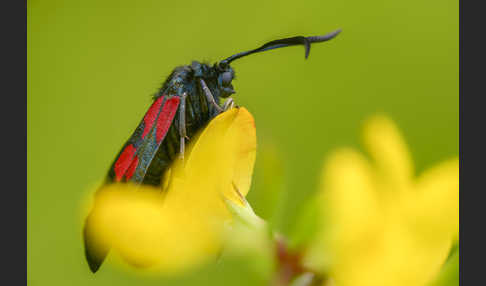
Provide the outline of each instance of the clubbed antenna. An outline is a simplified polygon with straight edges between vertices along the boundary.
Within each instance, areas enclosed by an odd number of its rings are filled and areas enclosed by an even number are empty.
[[[281,39],[272,41],[267,43],[256,49],[239,53],[231,56],[222,61],[221,60],[221,64],[228,64],[235,60],[240,58],[251,54],[279,48],[297,45],[304,45],[305,49],[305,58],[307,59],[310,52],[311,43],[315,43],[327,41],[337,36],[341,32],[341,28],[328,34],[320,36],[315,36],[307,37],[299,36],[288,38]]]

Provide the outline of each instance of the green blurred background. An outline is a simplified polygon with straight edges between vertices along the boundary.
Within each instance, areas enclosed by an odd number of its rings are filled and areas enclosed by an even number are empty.
[[[255,116],[259,145],[254,182],[249,198],[257,213],[273,222],[277,230],[290,236],[296,220],[308,200],[316,192],[319,172],[324,158],[334,148],[344,146],[360,147],[360,126],[365,118],[378,112],[387,114],[397,122],[410,146],[418,173],[442,159],[458,155],[459,111],[458,0],[364,1],[196,1],[31,1],[27,5],[28,25],[28,285],[170,285],[217,284],[247,285],[265,282],[267,274],[240,260],[203,268],[184,277],[145,279],[107,263],[96,276],[90,273],[84,259],[81,235],[81,204],[105,174],[114,157],[141,119],[151,101],[151,97],[175,66],[189,64],[191,60],[214,62],[241,51],[254,48],[269,40],[289,36],[323,34],[342,27],[343,31],[335,40],[313,46],[308,60],[304,60],[304,48],[298,47],[271,51],[241,59],[232,65],[238,75],[233,84],[238,92],[234,97],[238,104],[247,108]],[[264,195],[272,189],[283,190],[277,197]],[[263,165],[276,166],[265,173]]]

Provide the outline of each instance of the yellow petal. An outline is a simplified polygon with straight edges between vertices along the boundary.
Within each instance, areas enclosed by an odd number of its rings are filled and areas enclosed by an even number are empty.
[[[374,160],[379,172],[384,181],[392,190],[400,191],[408,188],[412,178],[413,172],[413,165],[409,151],[404,140],[395,124],[389,118],[382,116],[375,116],[365,122],[363,134],[363,139],[365,146]]]
[[[327,220],[327,232],[320,242],[325,244],[324,251],[320,254],[329,258],[329,273],[338,285],[423,285],[432,279],[438,272],[447,255],[452,243],[450,234],[434,236],[434,240],[427,239],[411,222],[416,222],[417,218],[430,222],[429,211],[422,207],[414,208],[421,201],[413,196],[400,196],[395,192],[389,193],[396,195],[384,199],[378,196],[380,184],[374,184],[377,175],[361,155],[351,150],[341,150],[333,154],[326,162],[323,178],[323,207]],[[455,185],[445,183],[454,181],[454,164],[445,164],[424,176],[423,191],[427,193],[435,188],[447,189]],[[449,204],[451,195],[444,195],[444,207],[453,211]],[[437,199],[437,196],[427,196],[426,202],[432,202],[432,198]],[[436,226],[428,225],[429,230],[438,231]],[[442,224],[450,226],[451,221],[446,221]],[[437,184],[437,180],[447,185]]]
[[[452,245],[458,234],[458,160],[454,159],[441,164],[426,172],[414,183],[412,164],[407,148],[399,132],[391,121],[383,117],[374,117],[365,124],[365,141],[375,163],[371,167],[360,154],[346,149],[334,153],[326,163],[323,175],[323,193],[321,206],[326,228],[320,242],[324,246],[312,248],[321,250],[321,256],[326,257],[325,264],[316,259],[318,265],[325,265],[336,285],[374,285],[424,285],[434,279],[446,259]]]
[[[369,164],[363,156],[353,150],[343,149],[332,154],[326,163],[322,177],[322,192],[323,208],[327,215],[326,215],[332,222],[330,237],[332,246],[337,251],[349,251],[357,246],[362,242],[371,239],[380,227],[380,216],[381,208],[374,185],[372,171]],[[337,252],[336,256],[341,256]]]
[[[244,108],[240,108],[233,124],[228,132],[226,139],[228,141],[237,142],[235,150],[233,151],[236,157],[234,161],[233,174],[233,182],[243,196],[248,194],[251,184],[254,164],[256,156],[256,132],[254,119],[248,111]]]
[[[170,274],[186,270],[214,258],[219,254],[223,241],[225,225],[233,218],[224,200],[230,200],[247,207],[243,196],[249,191],[256,149],[256,137],[252,115],[245,108],[234,108],[215,117],[200,134],[191,140],[186,153],[186,162],[177,159],[166,176],[171,180],[163,189],[146,186],[136,186],[125,184],[117,184],[104,187],[96,197],[95,207],[91,215],[94,221],[90,233],[96,233],[100,245],[109,245],[131,265],[144,266]]]
[[[416,215],[411,223],[416,227],[420,234],[433,240],[440,239],[458,239],[459,231],[459,166],[458,157],[444,162],[427,171],[419,177],[416,186],[415,201],[411,205]]]
[[[235,108],[221,114],[212,120],[202,133],[195,139],[195,144],[189,146],[188,157],[185,163],[177,161],[173,169],[173,178],[179,178],[187,185],[194,189],[192,197],[194,199],[204,196],[203,200],[207,197],[204,192],[199,191],[202,186],[237,202],[242,203],[240,196],[244,196],[249,192],[256,152],[256,132],[253,117],[245,108]],[[169,189],[168,196],[177,196],[182,195],[180,191],[174,192],[170,188],[179,188],[173,184]]]
[[[216,254],[219,249],[220,244],[217,230],[207,221],[203,219],[195,219],[191,213],[182,211],[175,214],[172,207],[165,205],[160,189],[147,186],[136,186],[125,184],[114,184],[103,188],[96,198],[96,207],[92,213],[93,221],[91,225],[92,229],[97,235],[98,242],[111,246],[112,250],[122,257],[125,261],[134,266],[145,267],[154,267],[167,273],[172,273],[180,271],[203,262]]]
[[[381,206],[373,177],[372,168],[365,158],[360,154],[350,149],[341,149],[331,154],[325,165],[322,178],[322,206],[325,220],[327,217],[327,231],[322,234],[321,243],[324,243],[324,255],[328,257],[328,262],[331,266],[329,270],[337,285],[368,285],[361,283],[367,279],[366,275],[371,275],[376,268],[375,256],[381,252],[380,237],[383,227],[383,218],[381,214]],[[324,262],[316,260],[318,264]]]

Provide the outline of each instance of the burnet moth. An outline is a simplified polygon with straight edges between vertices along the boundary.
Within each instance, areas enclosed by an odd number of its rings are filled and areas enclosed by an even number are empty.
[[[330,40],[339,34],[340,29],[325,35],[306,37],[300,36],[276,40],[266,43],[258,48],[233,55],[211,66],[195,61],[188,65],[176,67],[165,81],[162,87],[154,97],[154,101],[133,133],[116,157],[109,170],[104,184],[123,182],[161,186],[164,173],[172,162],[178,157],[183,158],[186,143],[213,118],[222,112],[234,106],[234,101],[230,96],[235,93],[231,83],[235,76],[234,69],[229,65],[235,60],[251,54],[279,48],[297,45],[303,45],[305,49],[305,59],[309,55],[311,43],[316,43]],[[85,222],[84,233],[85,255],[90,268],[93,273],[99,269],[110,248],[100,249],[94,244],[88,227],[90,215]],[[227,98],[223,106],[220,106],[220,98]]]

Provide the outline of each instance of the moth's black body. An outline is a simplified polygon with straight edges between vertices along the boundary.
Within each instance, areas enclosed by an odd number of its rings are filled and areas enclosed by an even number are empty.
[[[229,63],[239,58],[255,53],[273,49],[295,45],[304,45],[306,59],[309,53],[311,43],[326,41],[335,37],[340,31],[338,30],[324,36],[306,37],[302,36],[271,41],[256,49],[236,54],[212,66],[195,61],[191,65],[181,66],[174,69],[154,98],[154,102],[142,121],[120,151],[109,170],[104,184],[110,184],[116,182],[127,182],[157,186],[161,186],[163,176],[170,164],[178,157],[184,155],[185,144],[212,119],[223,111],[233,106],[233,101],[229,96],[235,92],[231,83],[235,74]],[[109,250],[110,246],[97,244],[96,233],[91,232],[91,213],[87,218],[84,230],[85,251],[87,260],[92,272],[96,272],[102,263]],[[154,106],[158,107],[156,116],[147,121],[147,116],[155,110]],[[223,106],[219,106],[221,98],[228,98]],[[167,129],[159,127],[166,124]]]
[[[202,89],[200,81],[202,78],[210,90],[216,104],[220,106],[220,99],[228,96],[234,93],[231,81],[234,77],[234,72],[232,68],[228,66],[223,68],[217,65],[211,66],[206,64],[193,61],[191,65],[176,67],[164,83],[162,87],[154,97],[154,101],[159,97],[168,96],[166,97],[175,96],[182,97],[185,93],[185,121],[186,137],[181,134],[180,128],[181,124],[180,120],[182,109],[178,109],[171,126],[157,151],[151,160],[144,176],[142,177],[135,174],[133,181],[155,186],[161,185],[161,178],[168,167],[180,154],[180,149],[181,141],[185,137],[185,142],[187,142],[203,127],[213,118],[219,114],[220,112],[215,105],[209,102]],[[137,141],[144,127],[141,123],[133,135],[125,145],[129,144],[133,144],[137,147]],[[115,161],[110,169],[107,178],[107,183],[115,182],[115,178],[114,167]]]

